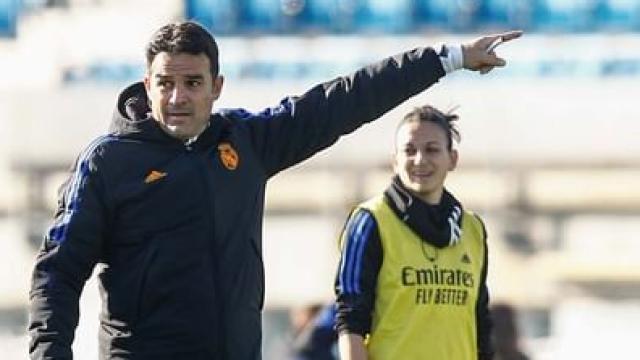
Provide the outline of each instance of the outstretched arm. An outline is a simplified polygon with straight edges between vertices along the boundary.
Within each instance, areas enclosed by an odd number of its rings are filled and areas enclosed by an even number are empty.
[[[285,98],[278,106],[256,114],[230,111],[229,115],[246,120],[257,153],[261,158],[268,177],[311,156],[317,152],[333,144],[341,136],[351,132],[366,123],[373,121],[411,97],[429,88],[447,73],[462,68],[485,73],[496,67],[505,66],[505,61],[488,48],[497,38],[507,42],[520,36],[520,30],[480,38],[468,44],[453,46],[444,46],[441,50],[427,47],[410,50],[382,60],[360,69],[351,74],[317,85],[301,96]]]

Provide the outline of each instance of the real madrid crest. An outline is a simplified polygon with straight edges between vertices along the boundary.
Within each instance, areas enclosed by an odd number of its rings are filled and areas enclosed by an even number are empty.
[[[228,170],[234,170],[238,167],[239,163],[239,157],[237,151],[232,147],[230,143],[224,142],[218,145],[219,156],[222,163]]]

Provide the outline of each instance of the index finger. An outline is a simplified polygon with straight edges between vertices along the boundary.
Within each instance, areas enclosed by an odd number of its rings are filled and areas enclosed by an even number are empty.
[[[515,31],[504,32],[506,33],[497,34],[496,37],[500,38],[504,42],[512,40],[518,38],[523,35],[523,31],[521,30],[513,30]]]
[[[512,31],[484,36],[478,43],[479,46],[489,52],[494,49],[498,45],[503,43],[520,37],[523,33],[523,31],[519,30]]]

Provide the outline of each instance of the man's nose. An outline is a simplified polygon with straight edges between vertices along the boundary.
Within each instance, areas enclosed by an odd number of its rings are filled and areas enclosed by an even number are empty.
[[[183,86],[179,85],[176,85],[172,90],[170,96],[169,102],[172,104],[180,104],[185,102],[186,98],[186,92]]]

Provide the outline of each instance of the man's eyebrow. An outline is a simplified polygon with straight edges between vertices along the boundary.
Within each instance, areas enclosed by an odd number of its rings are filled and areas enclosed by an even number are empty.
[[[189,74],[183,76],[190,80],[199,79],[204,79],[204,76],[201,74]],[[155,78],[172,78],[175,76],[171,75],[155,74]]]

